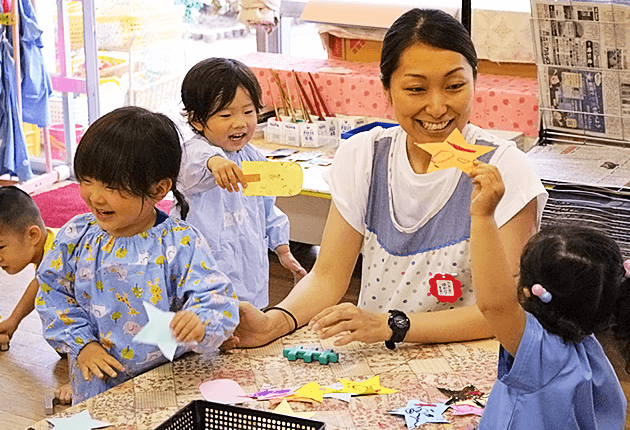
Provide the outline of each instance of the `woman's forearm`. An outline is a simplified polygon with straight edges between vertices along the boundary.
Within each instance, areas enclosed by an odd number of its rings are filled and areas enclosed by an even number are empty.
[[[465,341],[492,337],[492,333],[485,319],[479,310],[476,305],[475,305],[440,311],[408,314],[410,321],[410,328],[404,340],[407,342],[426,343],[444,343]]]

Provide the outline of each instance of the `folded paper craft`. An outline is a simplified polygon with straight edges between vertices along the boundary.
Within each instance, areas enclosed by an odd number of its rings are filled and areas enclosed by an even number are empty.
[[[493,150],[493,147],[480,145],[472,145],[467,143],[459,130],[455,129],[443,142],[416,144],[419,147],[432,155],[431,161],[427,170],[427,173],[452,167],[458,168],[467,174],[471,173],[474,167],[473,161],[482,155]]]

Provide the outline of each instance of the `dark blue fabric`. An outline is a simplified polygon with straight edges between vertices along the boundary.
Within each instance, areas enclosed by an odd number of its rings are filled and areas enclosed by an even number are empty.
[[[2,162],[0,169],[0,174],[7,174],[16,175],[21,183],[33,177],[24,134],[19,114],[16,94],[15,69],[15,63],[12,54],[12,47],[3,31],[0,44],[2,67],[2,81],[0,99],[0,158]]]
[[[41,49],[43,45],[41,37],[42,32],[38,25],[35,12],[29,0],[19,0],[20,44],[20,51],[22,81],[21,85],[22,95],[22,113],[23,121],[43,127],[51,125],[48,100],[52,93],[52,84],[50,76],[46,68]]]
[[[468,239],[470,235],[470,197],[472,190],[472,182],[465,174],[461,174],[459,181],[453,194],[442,209],[419,230],[412,233],[404,233],[398,230],[394,224],[389,209],[389,201],[388,164],[391,160],[389,153],[391,145],[391,137],[386,137],[374,142],[374,151],[371,181],[366,214],[366,221],[367,229],[377,235],[379,243],[388,253],[398,256],[403,256],[421,253],[458,243]],[[491,158],[492,151],[479,157],[480,161],[486,162]],[[497,147],[491,143],[480,141],[479,144]]]

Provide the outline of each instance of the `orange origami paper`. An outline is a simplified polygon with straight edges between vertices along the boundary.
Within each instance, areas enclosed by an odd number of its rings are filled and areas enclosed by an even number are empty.
[[[455,129],[443,142],[415,144],[432,155],[431,161],[427,170],[427,173],[452,167],[458,168],[468,174],[474,169],[473,161],[482,155],[495,149],[494,147],[479,145],[472,145],[467,143],[459,130]]]
[[[360,382],[342,379],[339,379],[344,388],[334,391],[338,393],[349,393],[357,395],[378,394],[392,394],[398,392],[398,390],[388,388],[380,386],[380,379],[379,374],[367,380],[362,382]]]

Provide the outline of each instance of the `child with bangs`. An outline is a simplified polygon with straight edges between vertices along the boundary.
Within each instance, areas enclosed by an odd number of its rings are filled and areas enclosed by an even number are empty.
[[[176,312],[170,325],[173,337],[182,344],[175,352],[175,358],[187,351],[212,352],[231,334],[238,322],[238,306],[229,279],[219,270],[203,236],[190,224],[170,217],[154,206],[171,190],[183,215],[188,205],[176,186],[182,156],[178,130],[166,116],[137,107],[123,107],[106,114],[89,127],[78,146],[74,161],[74,168],[82,198],[91,212],[77,216],[61,228],[52,246],[37,270],[39,285],[36,306],[42,320],[44,336],[54,348],[69,355],[73,404],[83,401],[167,361],[157,346],[135,342],[134,337],[149,320],[143,304],[148,302],[163,311]]]
[[[241,167],[243,161],[265,161],[265,156],[250,143],[256,129],[258,112],[261,108],[261,88],[253,72],[244,64],[236,60],[223,58],[209,58],[192,67],[183,80],[181,92],[186,118],[196,135],[184,143],[182,170],[179,178],[181,191],[190,202],[190,211],[187,217],[176,207],[173,213],[200,229],[208,241],[221,271],[229,277],[240,300],[249,302],[258,308],[267,307],[269,300],[269,264],[268,249],[276,253],[282,266],[291,271],[296,283],[307,273],[292,254],[289,245],[289,219],[275,204],[275,196],[242,196],[239,185],[245,188],[246,184]]]

